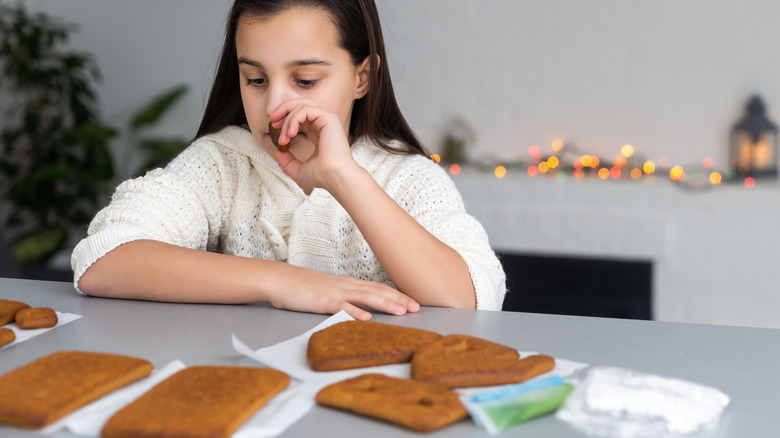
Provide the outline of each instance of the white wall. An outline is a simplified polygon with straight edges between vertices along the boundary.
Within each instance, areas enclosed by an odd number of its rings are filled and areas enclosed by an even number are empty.
[[[706,155],[725,165],[728,131],[751,92],[761,92],[776,120],[780,120],[780,57],[776,56],[780,39],[780,3],[770,0],[586,0],[458,0],[380,0],[399,97],[413,124],[430,144],[438,144],[447,115],[463,115],[479,129],[479,140],[473,153],[477,158],[492,152],[506,159],[522,154],[530,144],[549,146],[556,136],[600,155],[616,154],[621,144],[630,143],[654,160],[666,156],[679,163],[700,162]]]
[[[213,71],[223,38],[223,22],[231,1],[227,0],[28,0],[24,3],[32,10],[41,10],[66,22],[79,24],[79,30],[72,35],[70,45],[73,49],[94,54],[103,79],[97,86],[102,106],[102,114],[108,123],[122,129],[126,128],[133,115],[160,93],[180,83],[190,84],[190,91],[179,105],[155,128],[155,132],[163,134],[193,136],[197,130],[213,76]],[[125,142],[123,137],[116,140],[119,148]]]
[[[780,121],[780,57],[775,56],[780,38],[780,3],[770,0],[521,0],[377,0],[384,26],[389,61],[399,100],[410,122],[430,148],[436,151],[452,117],[463,116],[474,125],[479,138],[471,151],[472,158],[521,156],[531,143],[545,148],[557,137],[593,153],[611,156],[626,142],[651,159],[666,157],[679,164],[696,163],[708,155],[725,167],[728,130],[741,113],[743,104],[754,91],[762,94],[774,119]],[[99,90],[107,120],[123,127],[132,114],[159,92],[182,81],[190,84],[193,92],[160,128],[165,132],[194,134],[206,97],[221,39],[223,21],[231,0],[27,0],[28,5],[82,26],[71,45],[95,54],[104,78]]]

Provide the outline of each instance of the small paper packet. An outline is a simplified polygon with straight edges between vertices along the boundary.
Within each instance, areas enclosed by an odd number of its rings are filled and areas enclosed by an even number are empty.
[[[549,413],[553,412],[561,406],[566,398],[573,391],[574,386],[565,382],[559,375],[543,379],[520,383],[469,395],[461,394],[461,403],[466,407],[475,423],[492,435],[496,434],[512,426]]]

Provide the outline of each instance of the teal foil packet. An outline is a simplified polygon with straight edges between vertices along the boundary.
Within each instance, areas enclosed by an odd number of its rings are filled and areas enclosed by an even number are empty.
[[[490,434],[496,434],[512,426],[555,411],[562,405],[566,398],[573,390],[574,386],[565,382],[559,377],[552,377],[547,379],[514,385],[487,392],[465,396],[461,396],[461,400],[475,422]]]

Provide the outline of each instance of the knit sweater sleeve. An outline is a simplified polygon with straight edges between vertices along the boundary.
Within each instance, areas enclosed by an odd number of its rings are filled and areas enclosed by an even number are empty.
[[[117,247],[131,241],[149,239],[189,248],[204,250],[213,250],[217,244],[222,215],[224,200],[231,199],[235,190],[235,170],[230,161],[230,153],[207,139],[201,139],[188,147],[165,168],[153,170],[142,177],[124,182],[117,187],[109,205],[100,211],[90,223],[87,236],[74,249],[71,259],[76,289],[81,276],[93,263]]]
[[[477,308],[483,310],[501,310],[506,291],[505,274],[495,253],[490,246],[487,234],[481,224],[473,217],[466,212],[461,196],[454,183],[440,166],[425,157],[415,156],[404,161],[403,165],[398,166],[388,181],[387,191],[396,201],[405,210],[433,235],[459,253],[467,264],[476,293]]]

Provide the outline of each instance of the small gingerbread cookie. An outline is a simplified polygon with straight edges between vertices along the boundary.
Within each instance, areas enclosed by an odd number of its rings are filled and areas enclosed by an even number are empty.
[[[278,141],[281,133],[281,129],[274,127],[270,121],[268,124],[269,134],[272,142],[275,147],[282,152],[288,151],[290,145],[289,143],[285,145],[280,145]]]
[[[14,321],[14,318],[17,312],[24,309],[29,309],[30,306],[22,302],[0,299],[0,326]]]
[[[412,379],[443,385],[450,388],[507,384],[521,382],[551,370],[556,366],[554,358],[544,355],[534,355],[518,360],[519,356],[518,352],[511,348],[479,338],[463,335],[450,335],[422,347],[415,353],[412,359],[410,372]]]
[[[55,311],[50,308],[31,308],[18,311],[15,317],[15,319],[17,326],[22,329],[33,329],[54,327],[58,322],[58,318]]]
[[[13,342],[16,338],[15,332],[13,330],[6,328],[0,328],[0,347],[2,347]]]
[[[391,422],[419,432],[430,432],[444,427],[467,417],[468,413],[460,402],[457,394],[443,387],[413,380],[390,377],[380,374],[366,374],[335,383],[324,388],[316,395],[316,400],[319,404]]]

